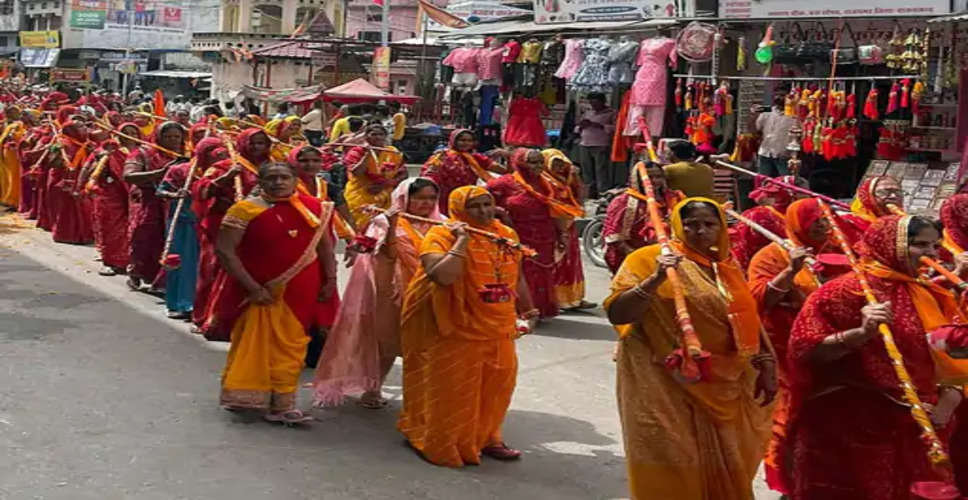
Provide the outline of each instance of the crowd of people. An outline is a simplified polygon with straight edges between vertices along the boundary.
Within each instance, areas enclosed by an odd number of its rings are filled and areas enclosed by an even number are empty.
[[[11,89],[4,94],[0,165],[0,202],[62,243],[96,245],[105,276],[124,275],[132,291],[164,295],[169,318],[187,321],[208,340],[231,342],[221,384],[220,405],[230,411],[260,413],[269,422],[304,425],[312,419],[296,405],[300,374],[306,365],[314,367],[313,404],[338,405],[353,397],[363,408],[386,408],[381,388],[397,357],[402,358],[403,402],[396,426],[421,457],[434,464],[453,467],[480,463],[481,457],[516,461],[522,453],[506,444],[500,431],[517,381],[516,339],[565,309],[588,310],[577,227],[587,190],[581,178],[600,183],[610,174],[596,160],[607,120],[596,95],[582,124],[582,169],[559,149],[477,152],[473,131],[457,129],[411,178],[395,142],[406,119],[394,106],[361,115],[346,107],[328,118],[320,103],[301,116],[282,109],[273,119],[194,112],[155,95],[149,104],[98,96]],[[903,213],[903,192],[895,179],[875,176],[861,185],[853,210],[834,214],[821,198],[800,196],[796,176],[766,182],[750,195],[758,203],[730,227],[733,211],[714,195],[711,167],[697,161],[694,145],[673,140],[669,165],[652,164],[643,147],[623,193],[608,206],[604,231],[605,259],[615,278],[603,308],[619,334],[616,361],[618,406],[624,435],[631,495],[637,499],[749,499],[758,465],[765,461],[769,486],[795,500],[946,498],[925,496],[950,484],[968,485],[968,431],[958,424],[967,374],[964,281],[968,275],[968,192],[946,200],[940,221]],[[344,290],[337,289],[337,243],[343,239],[350,277]]]

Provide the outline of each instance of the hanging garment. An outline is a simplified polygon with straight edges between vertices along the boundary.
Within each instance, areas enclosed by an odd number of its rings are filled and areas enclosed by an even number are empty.
[[[482,85],[479,90],[481,98],[481,103],[479,117],[479,124],[482,126],[490,125],[492,122],[493,111],[499,95],[499,89],[497,85]]]
[[[601,92],[606,91],[609,85],[608,76],[608,54],[612,45],[610,41],[603,39],[587,39],[581,42],[584,58],[581,66],[570,82],[570,86],[575,89],[590,92]]]
[[[534,98],[516,97],[511,102],[509,108],[509,117],[505,131],[504,142],[509,145],[542,147],[547,144],[547,137],[545,129],[540,116],[547,114],[547,109],[542,102]]]
[[[565,41],[565,55],[563,60],[554,75],[555,77],[563,79],[567,81],[572,79],[582,65],[584,58],[584,54],[581,40],[573,39],[569,39]]]
[[[653,38],[641,41],[637,62],[640,67],[636,75],[632,88],[633,93],[631,101],[632,105],[666,106],[666,91],[668,68],[676,64],[675,41],[669,38]]]
[[[627,41],[621,41],[611,46],[608,53],[609,67],[608,80],[612,85],[625,84],[631,84],[634,80],[634,73],[632,70],[632,66],[635,61],[638,49],[638,43],[634,41],[629,40]]]

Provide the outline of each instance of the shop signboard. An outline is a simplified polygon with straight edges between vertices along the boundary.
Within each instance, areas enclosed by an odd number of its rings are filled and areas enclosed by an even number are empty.
[[[186,16],[180,1],[174,0],[164,2],[152,0],[112,0],[107,4],[105,28],[109,30],[127,31],[130,23],[131,31],[142,32],[181,33],[186,29]]]
[[[374,49],[373,58],[372,71],[373,79],[372,83],[379,88],[383,90],[390,90],[390,47],[378,47]]]
[[[20,49],[20,61],[23,66],[29,68],[45,68],[52,67],[57,60],[60,49],[54,48],[33,48],[25,47]]]
[[[648,0],[534,0],[534,23],[540,24],[569,23],[573,22],[638,20],[656,18],[672,18],[689,15],[692,10],[689,6],[694,4],[694,0],[665,0],[657,2]]]
[[[50,71],[50,80],[53,81],[81,82],[86,81],[90,81],[90,72],[88,68],[52,68]]]
[[[472,0],[468,1],[452,2],[443,10],[471,24],[517,16],[531,14],[531,11],[503,4],[498,1],[488,0]],[[427,31],[449,31],[453,28],[446,27],[428,18]]]
[[[935,16],[950,13],[950,0],[868,0],[864,2],[854,3],[835,0],[816,0],[809,2],[798,0],[719,0],[719,16],[725,18],[747,18],[760,19],[823,17],[868,17]]]
[[[59,31],[19,31],[20,47],[37,48],[57,48],[60,44],[60,38]]]
[[[84,29],[95,29],[99,30],[104,29],[107,12],[107,4],[105,0],[71,0],[70,27]]]

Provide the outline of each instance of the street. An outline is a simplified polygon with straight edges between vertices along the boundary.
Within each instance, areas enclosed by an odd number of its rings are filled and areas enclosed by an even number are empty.
[[[614,396],[614,369],[611,356],[615,335],[599,308],[592,314],[565,314],[518,341],[520,368],[513,403],[504,428],[507,443],[525,452],[520,463],[501,463],[486,459],[479,467],[452,470],[426,464],[408,448],[394,426],[401,395],[399,360],[384,390],[393,400],[385,410],[366,410],[351,402],[338,409],[314,410],[317,421],[307,429],[284,428],[240,417],[218,408],[219,377],[228,345],[208,343],[189,332],[188,324],[166,319],[160,299],[127,291],[123,277],[98,277],[94,248],[53,244],[49,235],[8,215],[0,216],[0,357],[6,382],[0,396],[0,447],[8,450],[0,460],[0,499],[377,499],[390,498],[471,499],[610,499],[627,498],[620,426]],[[600,302],[608,290],[608,271],[586,264],[589,300]],[[757,480],[757,499],[776,499]],[[301,391],[300,407],[309,408],[309,390]]]

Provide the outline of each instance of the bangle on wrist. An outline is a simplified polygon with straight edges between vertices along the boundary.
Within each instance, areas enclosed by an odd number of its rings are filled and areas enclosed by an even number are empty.
[[[651,300],[654,296],[654,294],[647,290],[645,286],[641,283],[632,288],[633,293],[639,298],[645,300]]]
[[[768,281],[767,286],[775,291],[782,293],[786,293],[790,292],[791,288],[787,288],[785,289],[780,287],[773,283],[773,281]]]
[[[772,353],[766,352],[762,352],[755,355],[751,357],[751,365],[755,368],[762,369],[764,365],[769,364],[775,364],[775,359]]]
[[[447,254],[450,255],[461,258],[466,258],[467,254],[466,253],[451,249],[452,250],[448,250]]]

